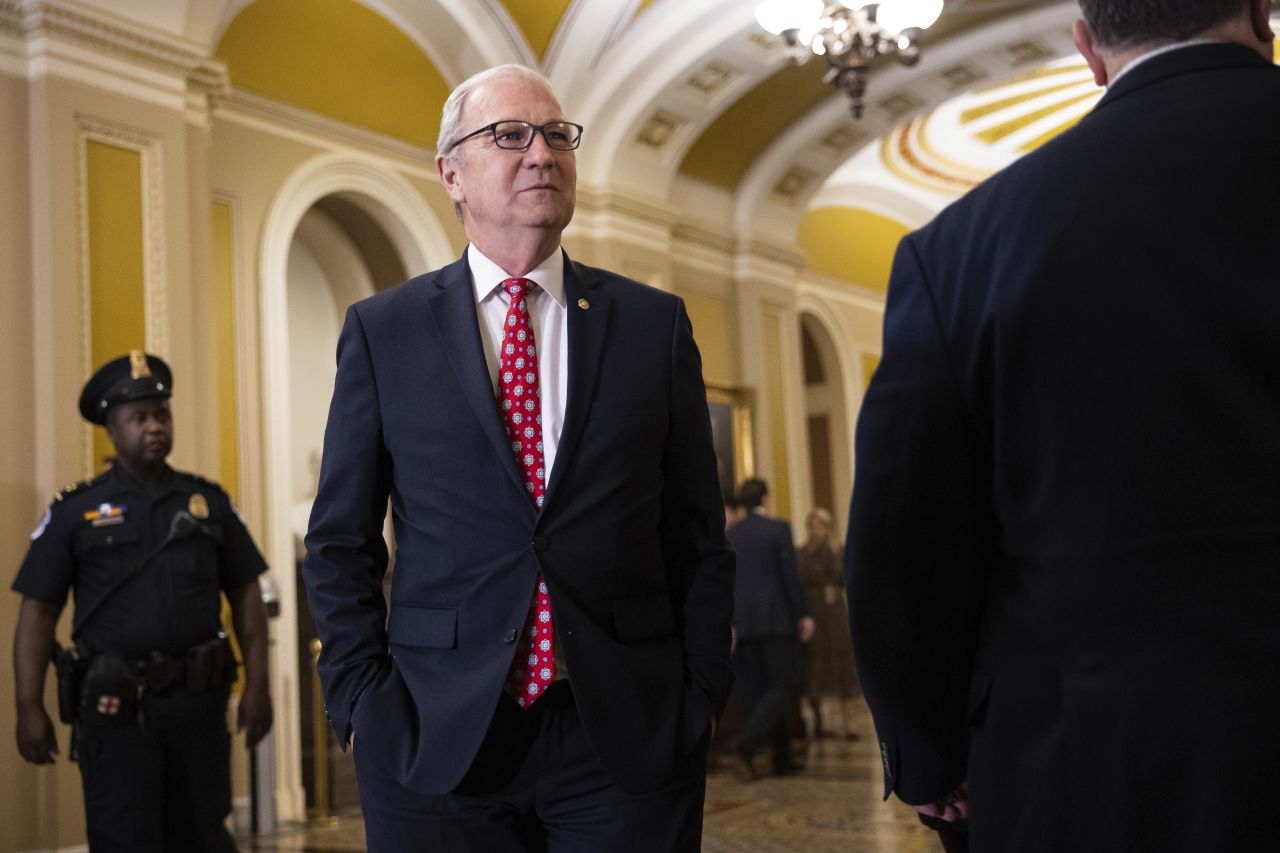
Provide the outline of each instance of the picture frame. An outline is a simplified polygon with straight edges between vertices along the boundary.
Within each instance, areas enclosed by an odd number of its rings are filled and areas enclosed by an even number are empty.
[[[755,475],[753,433],[753,394],[750,389],[708,382],[706,389],[722,499],[726,499],[733,494],[741,482]]]

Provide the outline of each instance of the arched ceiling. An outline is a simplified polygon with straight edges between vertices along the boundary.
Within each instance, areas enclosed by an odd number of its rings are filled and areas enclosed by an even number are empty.
[[[425,147],[434,147],[441,109],[451,87],[428,58],[408,36],[375,11],[352,0],[258,0],[242,10],[226,30],[216,48],[217,57],[227,63],[233,85]]]
[[[447,89],[472,73],[506,61],[538,66],[552,80],[570,117],[588,126],[578,168],[584,186],[645,197],[732,234],[788,241],[816,198],[819,208],[853,187],[866,192],[867,210],[909,224],[1012,152],[1043,140],[1078,116],[1098,93],[1071,66],[1070,22],[1078,15],[1075,0],[948,0],[942,18],[923,40],[923,61],[909,70],[887,59],[873,70],[865,119],[852,121],[844,96],[823,85],[820,60],[798,69],[786,67],[785,50],[753,22],[754,0],[76,0],[105,13],[184,40],[226,60],[232,84],[430,148]],[[873,160],[896,177],[902,191],[895,203],[885,185],[873,186],[841,166]],[[981,87],[1039,67],[1038,76],[1004,83],[1002,92]],[[1050,74],[1041,67],[1061,60],[1061,70]]]

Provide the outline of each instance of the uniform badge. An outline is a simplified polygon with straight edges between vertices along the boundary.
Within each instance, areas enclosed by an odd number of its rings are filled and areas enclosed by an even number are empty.
[[[130,367],[131,379],[136,380],[142,378],[148,378],[152,375],[148,361],[145,352],[141,350],[132,350],[130,353]]]
[[[206,520],[209,516],[209,508],[206,498],[200,493],[191,494],[188,505],[188,511],[190,515],[199,520]]]
[[[30,535],[30,539],[33,541],[39,538],[43,533],[51,520],[51,507],[47,507],[44,512],[36,527]]]
[[[90,521],[93,527],[98,527],[119,524],[124,522],[127,508],[125,505],[106,502],[101,504],[94,510],[85,511],[83,515],[84,520]]]

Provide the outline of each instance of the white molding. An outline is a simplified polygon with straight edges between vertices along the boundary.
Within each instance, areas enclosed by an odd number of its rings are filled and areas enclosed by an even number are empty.
[[[63,0],[0,0],[0,31],[4,36],[5,67],[32,81],[48,76],[76,82],[170,109],[186,110],[188,94],[209,95],[227,88],[226,66],[209,56],[198,43],[149,27],[143,22],[126,19],[95,8]]]
[[[341,153],[327,153],[308,160],[287,179],[275,196],[264,219],[258,273],[260,293],[260,359],[265,445],[265,548],[270,564],[277,567],[281,601],[296,601],[295,553],[291,514],[292,461],[288,450],[291,428],[287,281],[288,257],[297,227],[308,210],[319,200],[332,194],[345,194],[377,221],[401,254],[406,270],[416,274],[454,260],[454,251],[429,206],[402,178],[378,162]],[[284,726],[275,740],[278,815],[281,822],[305,820],[305,796],[302,786],[299,729]],[[292,608],[284,608],[274,627],[278,649],[272,674],[274,695],[282,701],[281,720],[297,707],[286,703],[301,679],[297,664],[297,617]]]
[[[397,170],[431,181],[437,180],[433,149],[413,144],[296,106],[240,89],[232,89],[215,109],[213,118],[230,122],[329,151],[345,153],[352,156],[367,156],[371,154],[393,162]]]
[[[82,375],[89,377],[97,366],[92,363],[92,327],[89,229],[88,142],[93,141],[137,152],[140,157],[142,220],[145,349],[163,357],[168,357],[169,297],[166,270],[162,140],[157,134],[102,119],[77,114],[77,170],[76,175],[79,228],[78,263],[81,299],[81,329]],[[82,454],[86,470],[93,471],[93,427],[85,422],[82,428]]]

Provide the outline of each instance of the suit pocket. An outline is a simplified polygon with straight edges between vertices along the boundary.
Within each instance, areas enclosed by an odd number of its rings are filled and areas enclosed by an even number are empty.
[[[390,644],[415,647],[441,649],[451,649],[456,647],[457,610],[452,609],[401,606],[393,608],[388,627],[388,639]]]
[[[588,419],[595,420],[610,418],[637,417],[651,417],[665,420],[667,415],[665,401],[658,399],[607,399],[593,401]]]
[[[672,635],[676,633],[675,619],[670,600],[666,595],[658,595],[614,600],[614,622],[617,638],[623,642],[631,642]]]

